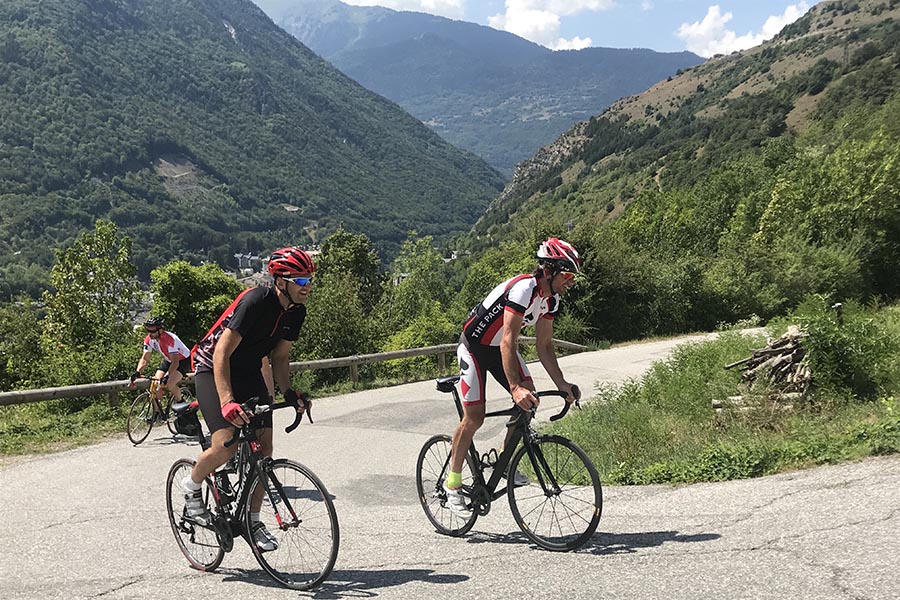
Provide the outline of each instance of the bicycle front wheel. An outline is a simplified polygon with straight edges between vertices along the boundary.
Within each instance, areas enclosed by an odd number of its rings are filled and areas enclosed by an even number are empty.
[[[556,436],[542,436],[533,443],[520,447],[510,464],[510,473],[519,472],[528,479],[528,485],[517,485],[516,477],[509,477],[508,494],[511,511],[522,531],[541,548],[557,551],[569,551],[581,547],[595,532],[602,514],[602,489],[597,471],[585,452],[568,439]]]
[[[185,493],[180,484],[190,474],[195,462],[189,459],[180,459],[171,466],[167,479],[166,488],[167,497],[166,501],[169,521],[178,546],[193,568],[203,571],[213,571],[222,563],[225,552],[220,544],[213,526],[203,527],[185,518]],[[215,500],[207,477],[203,484],[203,496],[210,511],[215,511]]]
[[[321,481],[309,468],[299,463],[285,459],[272,460],[267,481],[261,480],[258,473],[254,474],[250,486],[250,499],[262,494],[262,504],[259,511],[260,521],[270,535],[270,548],[264,548],[256,542],[250,515],[252,502],[247,502],[243,519],[247,538],[256,559],[266,572],[280,584],[292,589],[307,590],[316,587],[329,576],[336,560],[339,546],[339,524],[332,498]]]
[[[478,516],[474,509],[466,519],[455,514],[446,505],[446,493],[443,488],[443,484],[449,472],[449,465],[452,443],[449,435],[435,435],[426,441],[419,454],[416,467],[416,481],[420,502],[429,520],[439,533],[452,536],[461,536],[471,530]],[[462,490],[471,490],[474,484],[472,458],[467,454],[462,471]]]
[[[134,399],[130,408],[126,424],[126,431],[129,439],[134,445],[138,445],[146,439],[152,429],[154,413],[151,397],[149,392],[143,392]]]

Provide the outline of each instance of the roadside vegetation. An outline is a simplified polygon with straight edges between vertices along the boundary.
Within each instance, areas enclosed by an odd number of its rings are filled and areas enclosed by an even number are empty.
[[[765,345],[765,336],[750,336],[727,331],[714,340],[683,345],[676,350],[670,360],[654,365],[643,380],[605,388],[582,409],[549,429],[571,437],[589,453],[608,484],[684,483],[738,479],[900,451],[900,305],[880,309],[850,304],[841,325],[821,297],[812,297],[789,316],[772,321],[768,329],[772,338],[781,335],[789,324],[798,324],[811,335],[804,342],[815,385],[790,411],[781,411],[769,400],[774,388],[758,384],[751,390],[742,389],[739,369],[726,370],[722,367],[748,356],[751,349]],[[715,412],[711,402],[743,392],[753,398],[745,411],[733,408]]]

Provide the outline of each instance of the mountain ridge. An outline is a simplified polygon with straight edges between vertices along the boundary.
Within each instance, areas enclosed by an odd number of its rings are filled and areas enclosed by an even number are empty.
[[[880,2],[873,0],[846,2],[837,1],[817,3],[800,20],[784,28],[777,36],[759,46],[727,55],[717,55],[701,65],[684,70],[651,86],[647,91],[617,100],[601,113],[577,124],[517,166],[513,177],[475,226],[476,235],[485,236],[492,227],[508,228],[504,223],[510,213],[528,214],[540,209],[554,192],[565,187],[568,193],[591,186],[590,211],[600,222],[616,215],[649,184],[664,189],[670,185],[690,183],[690,177],[684,174],[673,180],[667,175],[666,158],[677,147],[678,134],[671,126],[677,121],[684,134],[697,130],[697,123],[711,124],[757,99],[771,103],[774,112],[759,119],[772,119],[770,124],[742,121],[749,129],[760,129],[759,140],[769,136],[760,130],[770,125],[769,134],[777,135],[785,131],[802,132],[816,107],[826,96],[825,89],[836,84],[827,72],[831,65],[850,64],[869,42],[860,31],[900,19],[900,1]],[[669,136],[657,153],[644,152],[643,168],[653,171],[650,175],[632,179],[610,193],[596,193],[599,184],[577,183],[586,177],[595,181],[617,177],[613,172],[624,159],[664,133]],[[707,151],[710,141],[701,134],[694,151],[705,164],[714,164]],[[589,207],[582,202],[579,211],[586,215]]]
[[[572,123],[586,118],[621,97],[638,92],[682,68],[702,63],[702,58],[689,52],[661,53],[646,49],[587,48],[583,50],[553,51],[508,33],[476,24],[419,13],[348,6],[336,0],[256,0],[277,23],[361,84],[396,102],[455,145],[478,154],[509,177],[515,165],[566,130]]]
[[[42,272],[53,260],[52,250],[92,226],[96,218],[109,218],[135,240],[135,259],[142,277],[160,262],[178,256],[197,262],[208,259],[227,267],[235,252],[259,251],[288,243],[309,243],[343,223],[353,231],[364,232],[389,255],[411,231],[442,236],[466,230],[502,186],[502,177],[476,156],[455,149],[393,103],[361,87],[275,25],[249,0],[200,1],[62,0],[10,0],[0,5],[0,244],[0,291],[7,295],[24,289],[34,293],[44,287]],[[174,159],[194,180],[190,187],[160,171],[159,158]]]

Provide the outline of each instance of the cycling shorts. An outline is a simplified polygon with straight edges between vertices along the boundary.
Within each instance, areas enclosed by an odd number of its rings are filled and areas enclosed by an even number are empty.
[[[470,348],[461,343],[457,349],[457,355],[461,376],[460,383],[462,394],[462,401],[464,405],[480,404],[485,402],[485,374],[489,372],[499,384],[509,392],[510,386],[502,365],[501,351],[499,346],[486,346],[475,344]],[[516,355],[520,377],[523,382],[531,382],[532,378],[521,355],[517,351]]]
[[[222,415],[220,401],[212,372],[195,373],[194,380],[197,400],[210,434],[221,429],[234,427]],[[268,389],[260,371],[257,380],[252,374],[248,376],[244,374],[232,380],[232,388],[237,402],[242,403],[253,397],[261,398],[259,404],[267,404],[271,403]],[[254,427],[259,429],[272,427],[272,413],[268,412],[254,418]]]
[[[190,357],[186,357],[179,360],[179,364],[176,371],[180,372],[183,376],[189,372],[190,362]],[[157,370],[168,373],[169,369],[171,365],[171,361],[167,358],[163,358]]]

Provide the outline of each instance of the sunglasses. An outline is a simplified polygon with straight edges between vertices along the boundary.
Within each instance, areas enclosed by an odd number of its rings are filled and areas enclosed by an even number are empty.
[[[162,331],[162,328],[158,328],[150,329],[149,328],[145,330],[149,333],[158,333]]]
[[[297,277],[293,278],[287,277],[283,277],[284,280],[292,282],[301,287],[309,285],[313,279],[310,275],[310,277]]]

